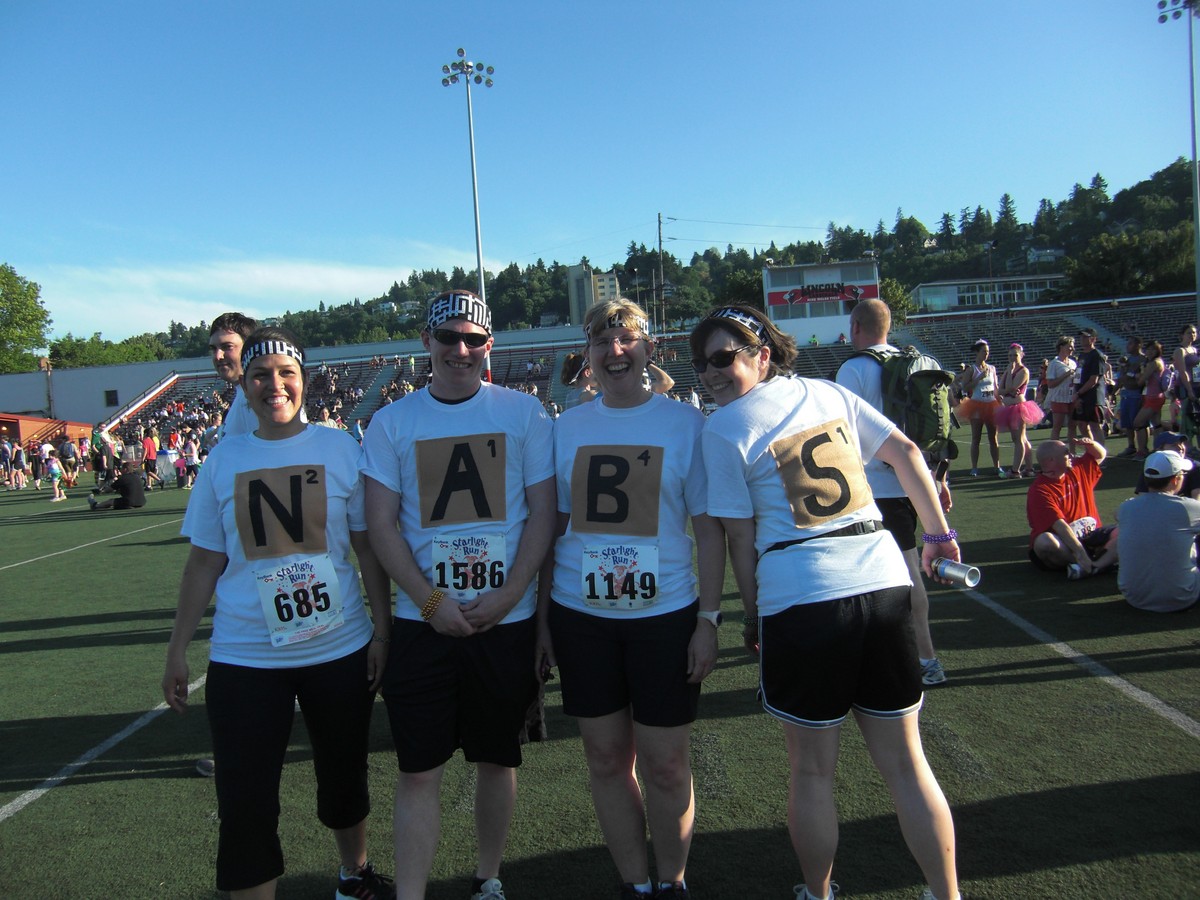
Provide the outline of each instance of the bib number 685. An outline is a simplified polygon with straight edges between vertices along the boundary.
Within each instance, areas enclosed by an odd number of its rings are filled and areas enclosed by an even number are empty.
[[[314,613],[327,611],[330,607],[330,595],[324,590],[328,585],[323,582],[315,582],[310,589],[302,586],[295,588],[290,594],[281,590],[273,597],[278,619],[281,623],[291,621],[297,616],[304,618],[311,617]]]

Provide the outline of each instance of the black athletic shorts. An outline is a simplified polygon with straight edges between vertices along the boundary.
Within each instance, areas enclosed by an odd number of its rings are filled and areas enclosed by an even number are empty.
[[[883,525],[892,535],[902,552],[917,548],[916,531],[918,519],[911,501],[906,497],[899,498],[875,498],[875,502],[881,513]]]
[[[549,624],[562,685],[563,711],[570,716],[592,718],[611,714],[630,707],[634,722],[652,727],[674,727],[695,722],[701,685],[687,683],[688,648],[696,627],[698,603],[660,615],[624,619],[595,616],[554,603],[550,607]]]
[[[910,605],[910,588],[906,585],[835,600],[798,605],[760,619],[760,693],[764,709],[782,720],[806,727],[823,728],[840,725],[850,710],[878,718],[900,718],[918,711],[922,702],[922,686]]]
[[[537,697],[538,685],[534,674],[535,624],[533,617],[467,637],[449,637],[438,633],[427,622],[394,618],[389,657],[381,691],[387,706],[399,769],[407,773],[426,772],[443,764],[461,747],[467,760],[515,768],[521,764],[521,736],[529,708]]]

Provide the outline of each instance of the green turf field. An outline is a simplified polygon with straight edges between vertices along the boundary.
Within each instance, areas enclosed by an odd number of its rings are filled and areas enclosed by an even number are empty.
[[[1200,683],[1197,676],[1200,610],[1175,616],[1140,614],[1121,602],[1111,575],[1078,582],[1035,572],[1026,560],[1025,482],[965,477],[965,463],[952,476],[956,505],[950,519],[962,536],[964,556],[985,571],[977,592],[933,591],[933,633],[951,681],[928,693],[921,722],[927,753],[954,810],[965,898],[1200,897]],[[177,535],[187,491],[154,492],[141,512],[93,514],[78,488],[68,503],[50,504],[48,491],[0,494],[0,896],[64,898],[211,898],[217,827],[213,782],[194,775],[193,761],[209,752],[202,688],[186,716],[163,713],[113,746],[110,740],[161,704],[159,682],[186,545]],[[740,649],[739,624],[725,625],[719,667],[706,683],[693,741],[698,820],[688,876],[696,900],[790,897],[799,873],[785,828],[786,761],[779,727],[754,703],[755,665]],[[616,877],[592,814],[577,728],[561,711],[556,681],[546,694],[551,740],[528,748],[503,878],[510,900],[613,897]],[[906,851],[883,787],[852,724],[845,729],[838,783],[842,839],[834,874],[845,898],[917,898],[922,877]],[[282,837],[289,870],[280,883],[281,898],[329,898],[335,889],[333,841],[315,819],[311,766],[304,730],[298,720],[283,786]],[[460,759],[449,765],[443,795],[443,835],[428,897],[465,899],[473,861],[472,772]],[[382,870],[391,872],[391,795],[394,764],[385,712],[378,706],[373,726],[371,852]],[[1137,464],[1111,459],[1101,484],[1100,511],[1107,520],[1132,489]],[[193,679],[204,673],[207,619],[191,651]],[[738,623],[740,604],[730,577],[723,608]],[[85,756],[89,761],[55,781],[62,771]]]

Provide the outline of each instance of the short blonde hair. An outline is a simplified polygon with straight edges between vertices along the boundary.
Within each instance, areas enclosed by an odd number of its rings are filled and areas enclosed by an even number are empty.
[[[651,338],[648,315],[640,305],[626,298],[617,298],[612,300],[596,302],[585,312],[583,328],[585,335],[590,338],[593,332],[597,333],[608,328],[625,327],[639,332],[647,339]]]

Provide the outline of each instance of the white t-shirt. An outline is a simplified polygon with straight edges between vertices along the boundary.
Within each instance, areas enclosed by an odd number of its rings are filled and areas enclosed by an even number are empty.
[[[973,366],[973,374],[979,379],[975,382],[971,395],[972,401],[989,402],[996,400],[996,369],[990,363],[986,363],[982,366]]]
[[[697,585],[693,567],[693,543],[687,532],[687,518],[706,512],[707,484],[699,439],[706,418],[692,407],[652,394],[649,400],[632,409],[610,409],[599,399],[565,412],[555,423],[555,453],[558,511],[572,515],[567,531],[556,542],[552,597],[557,603],[577,611],[606,618],[634,618],[658,615],[682,609],[697,600]]]
[[[483,382],[475,396],[461,403],[441,403],[425,389],[404,396],[376,413],[364,436],[364,474],[401,496],[399,525],[419,567],[432,584],[445,590],[448,597],[464,602],[495,585],[494,579],[507,573],[514,560],[529,512],[525,490],[554,476],[552,422],[541,403],[529,395]],[[522,598],[501,624],[519,621],[532,616],[535,606],[535,585],[531,582]],[[397,588],[395,616],[420,621],[420,606],[426,598],[413,599]]]
[[[1077,362],[1069,356],[1065,361],[1056,357],[1050,360],[1047,369],[1047,381],[1051,381],[1065,374],[1069,376],[1056,386],[1048,388],[1047,397],[1048,402],[1067,403],[1072,402],[1074,389],[1075,374],[1077,370]]]
[[[755,519],[759,613],[767,616],[799,604],[820,602],[911,583],[906,564],[892,536],[885,529],[871,534],[820,538],[764,554],[775,543],[813,537],[859,522],[881,519],[864,473],[863,460],[871,458],[896,426],[848,390],[828,382],[804,378],[776,377],[759,384],[738,400],[715,411],[707,420],[702,437],[704,461],[708,474],[709,516]]]
[[[242,389],[239,385],[235,390],[234,396],[225,414],[220,433],[220,439],[222,440],[234,435],[250,433],[254,432],[258,426],[258,419],[249,406]]]
[[[882,366],[869,356],[853,356],[840,366],[836,376],[836,382],[864,400],[873,408],[882,413],[883,402],[882,389]],[[866,463],[864,468],[873,496],[880,498],[897,498],[907,496],[893,469],[872,456]],[[885,343],[873,345],[869,349],[885,353],[899,352],[897,348]]]
[[[308,427],[296,437],[267,441],[250,434],[226,436],[211,452],[195,483],[181,531],[196,547],[225,554],[230,562],[218,581],[210,653],[212,661],[261,668],[287,668],[312,665],[338,659],[361,648],[370,638],[373,629],[365,608],[357,574],[350,560],[349,531],[366,531],[359,445],[347,434]],[[303,624],[314,615],[305,605],[311,600],[322,603],[315,595],[298,604],[293,597],[280,607],[271,602],[269,582],[262,578],[287,567],[334,575],[330,579],[316,581],[330,597],[335,584],[345,623],[314,637],[281,646],[273,646],[269,630],[282,624]],[[268,609],[279,610],[274,620],[267,619]]]

